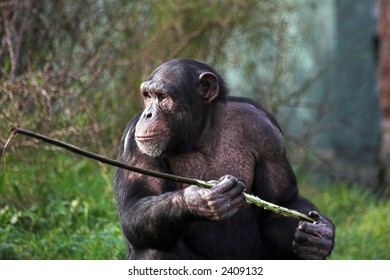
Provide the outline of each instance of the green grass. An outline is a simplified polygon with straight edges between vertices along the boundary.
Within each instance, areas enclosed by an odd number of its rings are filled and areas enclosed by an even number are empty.
[[[125,259],[124,243],[119,224],[112,188],[113,169],[62,151],[26,150],[16,158],[10,151],[6,158],[6,163],[0,174],[0,259]],[[341,183],[333,185],[309,186],[304,180],[300,180],[302,194],[314,202],[323,213],[332,218],[337,228],[336,245],[330,259],[390,259],[390,202],[377,200],[366,188],[355,186],[350,188]]]
[[[124,244],[118,220],[112,187],[112,177],[113,169],[102,166],[96,163],[76,156],[66,155],[62,152],[40,151],[27,158],[23,161],[14,158],[8,154],[5,167],[0,176],[0,259],[125,259]]]

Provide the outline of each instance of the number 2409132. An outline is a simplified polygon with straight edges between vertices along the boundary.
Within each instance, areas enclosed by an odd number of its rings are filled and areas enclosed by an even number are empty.
[[[222,274],[220,275],[263,275],[263,267],[222,267]]]

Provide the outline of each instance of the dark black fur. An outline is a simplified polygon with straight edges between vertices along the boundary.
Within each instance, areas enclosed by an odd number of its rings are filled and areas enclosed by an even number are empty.
[[[217,221],[212,221],[191,215],[184,204],[182,186],[176,183],[139,175],[117,168],[115,175],[114,186],[120,221],[125,238],[128,258],[133,259],[294,259],[299,258],[293,251],[292,244],[298,220],[286,218],[252,205],[243,205],[233,217]],[[226,171],[224,166],[210,166],[208,174],[198,175],[192,168],[175,164],[181,156],[191,151],[200,154],[205,152],[198,147],[202,133],[208,123],[208,131],[211,146],[219,143],[217,137],[224,137],[225,129],[239,129],[238,124],[224,129],[219,127],[223,113],[217,111],[217,105],[232,102],[254,105],[253,112],[260,110],[265,113],[265,118],[280,130],[276,120],[266,111],[249,99],[233,97],[228,97],[228,91],[221,75],[208,65],[188,59],[178,59],[166,63],[158,68],[149,76],[148,81],[155,83],[157,88],[164,79],[168,79],[174,86],[169,93],[174,102],[179,105],[170,117],[175,129],[175,145],[170,145],[165,153],[158,157],[152,157],[141,153],[134,139],[135,127],[140,118],[141,112],[133,117],[126,127],[121,143],[120,160],[128,164],[163,172],[193,174],[199,179],[206,180],[216,179],[228,172],[235,172],[236,169]],[[265,149],[264,156],[257,159],[255,169],[252,175],[253,183],[250,187],[251,192],[269,201],[307,213],[315,209],[312,204],[298,195],[295,176],[283,152],[273,155],[275,147],[279,144],[274,135],[260,134],[258,149]],[[219,79],[219,97],[210,104],[200,103],[197,91],[199,87],[198,76],[206,71],[214,73]],[[236,115],[237,120],[243,119],[250,124],[255,121],[244,110],[242,115]],[[176,114],[186,114],[185,122],[179,122],[172,116]],[[248,149],[257,143],[248,142]],[[196,115],[199,110],[204,113],[200,116]],[[234,162],[242,156],[237,154]],[[243,130],[251,135],[251,130]],[[216,160],[211,158],[209,165]],[[232,174],[238,178],[241,174]],[[126,150],[124,143],[127,138]],[[259,127],[255,122],[253,127]],[[269,170],[270,163],[273,168]]]

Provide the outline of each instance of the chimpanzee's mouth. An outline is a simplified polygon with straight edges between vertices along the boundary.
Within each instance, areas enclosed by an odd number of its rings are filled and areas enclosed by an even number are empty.
[[[164,132],[154,133],[139,135],[135,135],[136,140],[139,141],[146,141],[154,139],[159,137],[165,134],[165,130]]]

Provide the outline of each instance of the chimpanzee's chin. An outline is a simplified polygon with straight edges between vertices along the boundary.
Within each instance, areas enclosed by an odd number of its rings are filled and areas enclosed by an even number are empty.
[[[159,141],[138,141],[136,140],[137,145],[142,154],[145,154],[152,157],[159,157],[163,154],[166,149],[166,145],[165,145]]]

